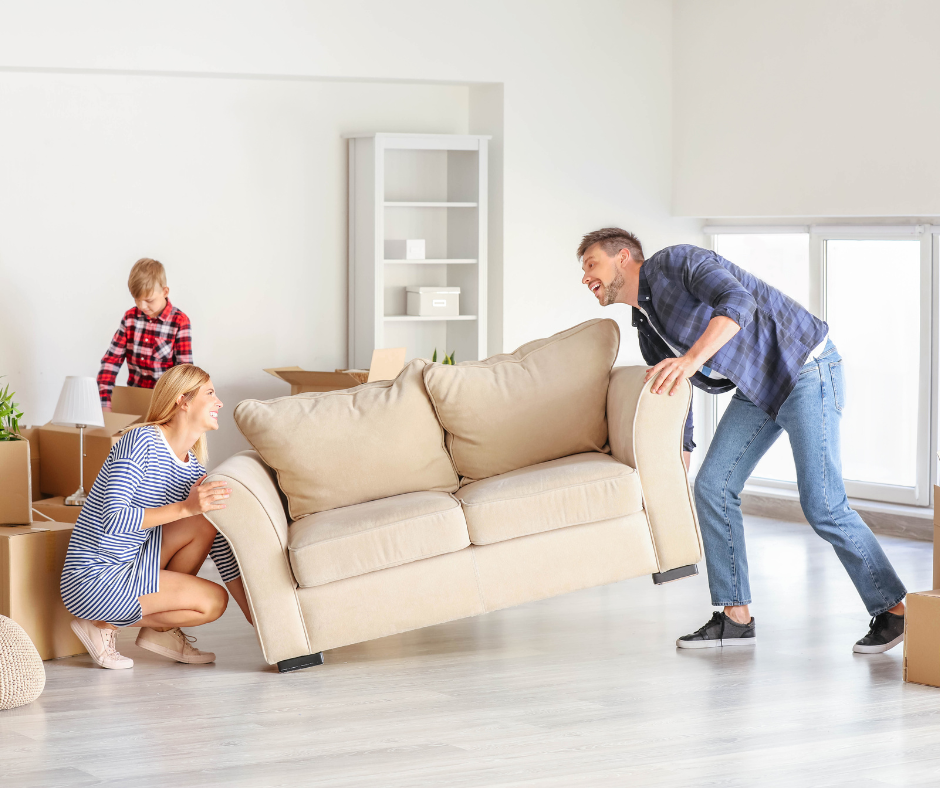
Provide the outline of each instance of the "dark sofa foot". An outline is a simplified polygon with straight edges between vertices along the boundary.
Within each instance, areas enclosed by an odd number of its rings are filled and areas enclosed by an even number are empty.
[[[318,666],[323,664],[323,656],[321,652],[315,654],[307,655],[284,660],[277,663],[278,671],[282,673],[300,670],[311,667]]]
[[[697,565],[693,564],[672,569],[665,572],[657,573],[652,574],[653,583],[658,585],[670,582],[684,578],[697,575],[698,571]]]

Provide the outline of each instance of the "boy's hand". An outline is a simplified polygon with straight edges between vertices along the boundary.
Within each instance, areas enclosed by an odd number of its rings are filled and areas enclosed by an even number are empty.
[[[208,475],[204,475],[193,485],[184,506],[187,516],[193,516],[209,511],[227,508],[220,501],[228,498],[231,492],[231,488],[225,488],[225,481],[216,481],[206,484],[202,484]]]
[[[102,405],[102,410],[106,412],[110,412],[112,411],[112,407],[110,403],[109,403]]]

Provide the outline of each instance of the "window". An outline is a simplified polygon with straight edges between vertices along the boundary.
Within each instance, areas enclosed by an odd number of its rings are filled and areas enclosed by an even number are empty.
[[[818,227],[706,228],[718,253],[786,293],[830,324],[830,335],[843,357],[847,395],[841,430],[844,479],[849,496],[895,503],[928,505],[932,467],[931,403],[935,399],[932,367],[932,337],[934,245],[931,235],[919,227]],[[795,489],[796,476],[789,444],[785,433],[759,463],[751,480],[757,484]],[[731,394],[707,398],[704,437],[709,440],[730,398]]]

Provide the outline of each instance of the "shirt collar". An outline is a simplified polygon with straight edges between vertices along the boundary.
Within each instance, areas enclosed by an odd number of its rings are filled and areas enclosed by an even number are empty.
[[[651,290],[646,275],[645,263],[640,266],[638,289],[638,305],[647,311],[649,311],[651,303]]]
[[[173,310],[173,306],[168,298],[166,305],[163,311],[158,315],[152,318],[137,307],[139,313],[147,320],[157,320],[161,322],[167,322]]]

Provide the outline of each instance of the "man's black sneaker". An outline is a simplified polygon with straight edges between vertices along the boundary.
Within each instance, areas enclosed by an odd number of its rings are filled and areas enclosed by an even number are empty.
[[[748,624],[739,624],[729,617],[723,612],[715,611],[711,619],[703,626],[693,633],[679,638],[676,643],[678,648],[710,648],[726,646],[750,646],[756,644],[756,633],[755,620],[753,616]]]
[[[904,638],[904,615],[897,615],[889,612],[885,612],[871,619],[869,632],[853,646],[853,651],[857,653],[882,653],[894,647],[902,642]]]

